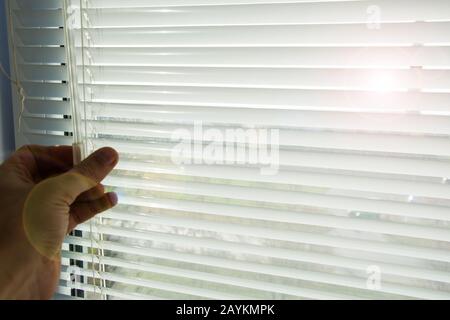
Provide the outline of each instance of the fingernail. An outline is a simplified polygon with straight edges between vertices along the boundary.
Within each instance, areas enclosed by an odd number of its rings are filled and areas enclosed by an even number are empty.
[[[114,192],[110,192],[112,193],[108,193],[108,195],[111,205],[114,206],[118,203],[118,197],[116,193]]]
[[[105,165],[111,165],[116,162],[117,158],[117,153],[114,149],[108,148],[103,148],[96,153],[96,157],[99,161],[100,162]]]

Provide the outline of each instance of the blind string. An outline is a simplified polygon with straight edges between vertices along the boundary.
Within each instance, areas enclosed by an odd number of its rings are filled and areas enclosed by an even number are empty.
[[[10,2],[12,0],[9,0],[6,2],[9,19],[8,20],[10,33],[9,31],[9,38],[12,49],[12,54],[14,73],[16,75],[16,79],[13,79],[12,75],[8,73],[0,62],[0,70],[5,76],[17,89],[18,96],[20,100],[20,108],[18,120],[18,132],[22,134],[22,122],[23,116],[25,109],[25,104],[26,96],[25,91],[19,79],[18,74],[17,61],[17,57],[15,45],[15,41],[13,20],[13,16],[11,7]]]
[[[83,101],[80,101],[77,88],[73,86],[71,91],[72,107],[73,114],[72,118],[75,132],[74,137],[74,145],[79,151],[79,156],[75,162],[80,162],[88,153],[86,142],[87,134],[87,123],[78,123],[86,117],[86,99],[85,62],[85,51],[86,47],[84,34],[85,28],[85,19],[89,19],[83,13],[86,7],[85,0],[79,0],[80,19],[79,24],[75,22],[74,15],[78,12],[69,6],[68,0],[63,0],[64,12],[63,16],[67,35],[66,38],[72,38],[70,29],[75,28],[80,28],[81,34],[81,64],[82,70],[81,75],[83,80],[82,87],[82,91]],[[107,298],[102,289],[106,284],[100,273],[104,270],[104,265],[101,263],[103,254],[102,243],[103,238],[99,236],[98,241],[93,234],[98,232],[94,230],[94,221],[100,218],[95,218],[90,220],[89,225],[90,250],[92,277],[92,284],[95,295],[99,294],[103,300]],[[78,82],[76,70],[71,69],[76,63],[76,59],[73,55],[75,49],[73,41],[67,41],[66,50],[67,58],[71,60],[68,64],[71,81],[74,85]],[[69,27],[69,17],[74,20],[70,22],[74,25]],[[100,284],[96,284],[99,280]]]
[[[86,11],[88,4],[88,0],[80,0],[80,17],[81,39],[81,48],[82,72],[83,86],[82,84],[83,95],[84,135],[82,138],[86,139],[88,130],[86,121],[87,109],[86,105],[88,92],[86,86],[86,79],[87,65],[85,57],[85,53],[90,59],[91,55],[85,49],[90,46],[91,37],[86,32],[86,24],[90,27],[90,23],[88,15]],[[103,223],[102,218],[96,217],[90,221],[90,235],[91,245],[93,249],[95,241],[97,253],[92,249],[92,265],[94,276],[93,280],[95,289],[97,289],[97,277],[98,275],[100,293],[101,299],[106,299],[106,296],[103,291],[106,286],[106,282],[100,274],[105,271],[105,267],[102,261],[102,256],[104,255],[104,251],[102,247],[103,235],[96,230],[96,234],[98,235],[98,240],[94,235],[93,228],[94,220],[97,220],[100,225]],[[95,270],[94,258],[97,258],[98,270]],[[91,59],[87,62],[91,64]],[[85,39],[88,42],[87,47]],[[90,94],[90,98],[92,98]]]

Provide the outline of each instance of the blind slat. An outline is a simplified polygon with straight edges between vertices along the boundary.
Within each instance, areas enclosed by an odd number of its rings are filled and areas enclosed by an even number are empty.
[[[280,157],[279,168],[286,170],[303,170],[349,174],[375,176],[379,175],[391,178],[400,178],[411,180],[432,181],[436,183],[447,183],[449,174],[449,165],[447,161],[428,160],[428,165],[424,166],[422,159],[412,159],[397,157],[388,158],[384,156],[376,155],[350,154],[332,152],[332,153],[321,152],[313,150],[308,151],[304,150],[293,151],[289,150],[279,150]],[[193,163],[198,160],[201,163],[205,163],[212,159],[204,156],[202,152],[192,152],[191,157],[173,156],[173,150],[174,144],[156,142],[148,143],[142,141],[138,143],[134,140],[113,139],[104,137],[98,138],[91,139],[94,148],[98,148],[109,145],[121,150],[125,154],[165,161],[170,161],[174,160],[178,163]]]
[[[302,292],[302,288],[298,288],[281,285],[277,285],[256,281],[237,279],[230,277],[212,274],[208,274],[199,272],[182,270],[175,268],[163,267],[153,264],[149,264],[141,262],[130,262],[123,260],[106,257],[97,260],[107,265],[123,268],[133,269],[150,273],[162,274],[177,277],[184,277],[201,281],[218,283],[226,285],[232,285],[252,289],[280,293],[295,296],[299,296],[311,297]],[[302,277],[310,281],[330,283],[335,285],[348,286],[353,288],[366,289],[365,280],[357,280],[350,278],[341,277],[340,280],[337,276],[333,279],[323,274],[316,274],[312,272],[302,272]],[[404,288],[397,286],[388,286],[383,288],[383,292],[416,297],[420,295],[417,291],[413,291],[409,288]],[[65,255],[76,258],[82,261],[88,261],[93,258],[88,255],[75,254]],[[433,297],[442,299],[443,297],[424,290],[421,294],[427,298]],[[288,276],[292,277],[292,273]]]
[[[98,46],[141,46],[145,44],[149,47],[176,47],[180,46],[193,47],[242,46],[304,46],[325,45],[329,46],[338,45],[344,46],[353,45],[412,45],[416,44],[439,45],[448,44],[448,30],[450,22],[419,22],[417,23],[391,23],[383,25],[382,31],[374,33],[365,24],[329,25],[308,25],[294,26],[290,25],[272,26],[237,26],[215,27],[187,27],[119,28],[87,29],[91,42]],[[63,31],[56,29],[40,29],[24,28],[19,30],[21,37],[29,44],[43,43],[54,44],[54,39],[63,39]],[[82,45],[79,36],[76,40],[76,45]],[[351,38],[344,35],[352,34]]]
[[[321,47],[315,46],[291,47],[287,46],[273,47],[269,45],[257,48],[239,46],[202,48],[198,47],[188,48],[178,47],[160,48],[145,47],[143,43],[141,46],[126,47],[116,46],[103,46],[89,47],[89,51],[92,57],[96,57],[89,66],[101,65],[123,67],[128,66],[132,67],[157,66],[200,66],[219,67],[228,66],[272,68],[277,66],[282,67],[374,67],[397,68],[401,67],[420,66],[432,68],[450,68],[450,46],[385,46],[381,45],[373,46],[331,46]],[[81,60],[81,48],[77,52],[78,60]],[[132,59],[128,59],[127,55],[132,55]]]
[[[162,86],[173,85],[208,87],[226,87],[271,89],[276,88],[294,89],[309,88],[324,88],[348,90],[359,90],[378,91],[381,95],[385,89],[393,91],[413,89],[429,91],[433,90],[450,91],[450,70],[427,70],[420,68],[414,68],[402,70],[370,69],[339,69],[323,68],[319,69],[255,68],[171,68],[139,67],[124,66],[124,67],[94,66],[89,68],[91,80],[88,84],[133,86],[131,85],[158,85]],[[28,71],[40,72],[36,67]],[[51,71],[59,69],[47,67]],[[379,83],[381,78],[387,83]],[[349,79],[345,82],[341,82],[343,78]],[[80,83],[82,78],[80,74]]]
[[[383,9],[379,23],[388,22],[405,22],[443,20],[449,19],[447,13],[450,9],[449,3],[444,0],[434,0],[432,8],[422,1],[400,0],[393,1],[385,0],[376,1],[343,1],[280,3],[263,3],[210,5],[182,6],[161,10],[162,7],[151,7],[152,2],[143,3],[143,7],[131,8],[124,5],[117,7],[102,8],[101,15],[97,14],[96,3],[92,3],[93,9],[87,9],[90,24],[95,27],[140,26],[180,26],[203,25],[242,25],[263,24],[267,25],[278,24],[320,24],[343,23],[365,23],[368,19],[370,6],[376,6]],[[407,5],[410,10],[403,10]]]
[[[308,234],[309,233],[303,233],[295,235],[300,242],[313,245],[334,247],[353,250],[380,253],[399,256],[433,260],[437,261],[448,262],[450,259],[447,252],[443,250],[418,248],[413,246],[409,246],[394,244],[386,244],[375,241],[346,239],[342,238],[337,239],[333,236]],[[110,227],[103,225],[94,225],[92,231],[96,233],[100,233],[141,240],[158,241],[181,244],[185,243],[189,240],[189,245],[194,246],[196,245],[209,247],[205,242],[210,242],[212,239],[204,239],[186,236],[182,236],[153,232],[147,232],[132,230],[127,230],[126,228]],[[91,226],[86,226],[80,225],[79,229],[87,233],[91,233]],[[270,231],[264,230],[260,233],[267,237],[271,235]],[[278,237],[286,239],[290,238],[282,233]],[[277,247],[272,250],[277,251]],[[224,245],[229,242],[223,242]],[[231,247],[225,250],[231,250]],[[269,248],[265,248],[267,251]]]
[[[403,201],[413,195],[418,198],[431,198],[433,202],[439,199],[448,199],[448,186],[444,184],[438,184],[427,182],[419,182],[413,183],[397,179],[379,178],[328,173],[312,172],[297,170],[287,170],[275,176],[262,176],[258,168],[239,167],[231,168],[224,165],[212,165],[208,168],[198,164],[184,165],[182,169],[173,165],[154,164],[150,169],[145,162],[133,161],[129,159],[122,159],[117,168],[120,172],[142,176],[147,174],[156,178],[194,180],[213,181],[225,184],[232,180],[236,185],[261,184],[267,188],[276,188],[280,190],[298,189],[308,189],[312,192],[331,192],[342,195],[364,196],[365,193],[375,197]]]
[[[430,117],[430,122],[426,123],[426,118],[406,115],[394,116],[386,121],[387,125],[381,128],[376,116],[356,114],[350,114],[345,117],[340,114],[332,114],[328,117],[318,113],[298,112],[302,117],[296,121],[297,128],[284,128],[280,120],[277,125],[259,128],[268,132],[277,131],[280,137],[280,148],[302,148],[357,151],[377,152],[386,154],[390,153],[397,156],[411,154],[426,157],[448,159],[448,140],[450,120],[446,117]],[[182,122],[188,120],[181,118],[178,125],[174,123],[163,123],[159,124],[140,122],[135,113],[136,120],[125,121],[127,118],[118,118],[114,121],[100,120],[93,120],[87,121],[96,135],[126,137],[130,139],[146,140],[151,139],[178,143],[182,137],[196,141],[201,139],[193,139],[194,131],[193,125],[200,122],[203,118],[199,118],[190,125]],[[252,122],[233,125],[229,124],[219,125],[219,121],[210,123],[203,121],[201,129],[207,132],[213,128],[221,133],[216,142],[233,143],[232,137],[227,130],[243,130],[246,138],[250,135],[248,127]],[[175,130],[180,130],[180,138],[174,139]],[[213,139],[205,136],[203,140],[209,142]],[[414,141],[416,145],[410,145],[410,141]],[[385,141],[388,136],[390,141]],[[333,117],[338,123],[333,121]],[[149,116],[149,121],[153,120]],[[419,133],[422,137],[418,138]]]
[[[277,276],[284,276],[288,278],[295,278],[294,275],[299,273],[295,269],[247,262],[228,259],[218,258],[211,255],[205,255],[178,251],[153,248],[146,248],[135,245],[131,248],[118,242],[104,241],[99,245],[83,238],[69,237],[65,240],[72,244],[82,245],[86,247],[98,248],[100,247],[115,253],[127,253],[134,256],[151,257],[166,260],[184,262],[193,264],[237,270]],[[367,267],[374,262],[369,260],[354,259],[323,254],[302,251],[300,255],[293,254],[292,250],[280,249],[273,251],[268,251],[261,247],[249,245],[244,245],[237,247],[231,243],[229,250],[236,250],[236,252],[286,259],[321,265],[329,265],[351,270],[366,271]],[[447,281],[449,276],[445,272],[433,271],[405,265],[400,266],[384,262],[378,265],[383,269],[386,274],[391,274],[422,279],[438,281]],[[222,247],[213,243],[209,246],[205,245],[211,249],[225,250],[226,242]]]

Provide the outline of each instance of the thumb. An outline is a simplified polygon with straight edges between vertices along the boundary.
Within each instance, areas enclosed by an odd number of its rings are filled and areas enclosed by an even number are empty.
[[[73,168],[70,172],[79,174],[91,180],[96,185],[102,181],[111,171],[114,168],[118,161],[118,154],[113,148],[106,147],[96,151],[78,165]]]
[[[25,232],[29,240],[38,252],[47,257],[53,259],[58,257],[62,243],[67,233],[69,225],[79,218],[75,219],[71,214],[71,207],[79,196],[83,193],[97,186],[115,166],[118,161],[118,154],[114,149],[108,148],[102,148],[91,155],[82,162],[67,173],[45,180],[40,183],[33,188],[28,196],[24,206],[23,219]],[[80,210],[76,213],[80,216]],[[91,212],[87,213],[92,216]]]

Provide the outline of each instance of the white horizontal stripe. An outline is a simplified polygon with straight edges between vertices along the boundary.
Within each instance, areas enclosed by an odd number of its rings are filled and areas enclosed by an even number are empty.
[[[57,114],[68,115],[72,114],[70,105],[68,101],[62,101],[62,99],[37,99],[27,98],[25,102],[25,111],[31,114]]]
[[[122,291],[115,290],[110,288],[102,287],[95,286],[83,283],[79,283],[63,282],[63,287],[65,294],[70,295],[70,289],[77,289],[97,295],[101,295],[102,294],[122,299],[133,300],[161,300],[161,298],[149,295],[144,295],[136,293],[130,293]]]
[[[27,80],[41,80],[46,81],[51,80],[68,81],[68,77],[66,67],[59,64],[34,64],[24,63],[19,66],[22,79]]]
[[[211,48],[150,48],[141,46],[132,48],[112,47],[106,47],[86,48],[95,60],[88,65],[111,66],[170,66],[251,67],[269,68],[274,67],[322,67],[343,68],[347,67],[376,68],[408,68],[412,66],[420,66],[432,68],[450,68],[450,47],[413,46],[393,47],[331,47],[269,47],[253,48],[249,47]],[[58,48],[52,48],[52,52],[45,52],[49,55],[56,55]],[[40,54],[45,51],[50,51],[50,48],[43,48],[35,53]],[[78,61],[81,57],[81,49],[77,49]],[[21,51],[29,52],[25,46]],[[128,55],[132,55],[132,59],[127,59]]]
[[[221,87],[272,88],[300,89],[306,87],[343,89],[344,90],[354,90],[395,91],[411,89],[426,90],[450,90],[450,70],[428,70],[419,68],[391,70],[387,69],[345,69],[319,68],[321,69],[305,68],[298,69],[276,68],[199,68],[139,67],[125,66],[121,67],[95,66],[86,66],[86,71],[92,79],[92,84],[107,85],[146,85],[175,86],[182,85],[189,86],[210,87],[214,86]],[[47,74],[59,79],[65,77],[61,69],[48,67],[42,68],[28,66],[24,71],[29,78],[33,78],[33,73],[44,71]],[[79,79],[82,83],[82,68],[79,68]],[[379,83],[384,80],[388,83]]]
[[[46,63],[51,63],[60,64],[66,62],[66,57],[65,48],[59,45],[53,46],[44,46],[46,45],[30,46],[23,45],[16,48],[20,52],[20,56],[24,62],[41,64]]]
[[[363,152],[396,156],[412,156],[446,160],[450,160],[450,147],[448,139],[450,135],[450,117],[401,115],[351,114],[335,113],[327,114],[319,112],[297,112],[303,116],[295,120],[297,128],[285,128],[280,120],[277,125],[268,127],[255,125],[254,129],[265,130],[269,135],[272,130],[277,130],[279,137],[279,148],[294,148],[356,152]],[[94,133],[100,136],[118,137],[122,139],[127,138],[139,141],[162,140],[166,142],[179,143],[182,137],[176,139],[174,134],[183,132],[183,138],[193,142],[218,143],[237,143],[227,134],[227,130],[240,129],[245,133],[254,123],[250,121],[236,124],[238,125],[214,123],[209,123],[200,117],[195,120],[190,124],[184,124],[188,119],[181,116],[179,120],[181,124],[163,123],[154,123],[150,118],[147,124],[138,115],[124,110],[135,119],[118,118],[109,120],[91,120],[87,122]],[[213,140],[205,134],[211,129],[216,130],[221,136]],[[205,136],[196,137],[193,132],[199,128],[200,124]],[[272,118],[285,112],[272,112]],[[101,112],[97,118],[103,119]],[[234,121],[240,121],[237,117]]]
[[[91,7],[96,8],[107,8],[152,7],[174,7],[190,5],[195,6],[212,6],[210,5],[218,6],[234,4],[232,5],[253,4],[267,4],[302,3],[304,2],[309,3],[333,1],[339,2],[350,1],[348,0],[130,0],[125,3],[119,0],[93,0],[90,4]],[[364,0],[349,0],[352,1],[366,1]]]
[[[374,91],[367,91],[307,88],[299,89],[265,89],[243,88],[231,88],[171,86],[125,86],[111,85],[107,86],[95,85],[87,86],[93,91],[88,102],[101,103],[142,104],[149,105],[157,104],[207,106],[235,108],[258,108],[280,110],[290,109],[299,110],[320,110],[324,108],[339,110],[355,109],[360,110],[389,109],[403,111],[425,110],[431,112],[449,112],[448,103],[450,93],[439,93],[415,91],[382,93]],[[29,84],[30,90],[36,88],[39,84]],[[57,94],[49,90],[44,95]]]
[[[382,132],[401,133],[426,133],[434,135],[445,135],[447,131],[443,127],[447,127],[447,118],[442,115],[428,115],[415,112],[402,112],[398,109],[368,109],[364,110],[352,109],[345,110],[329,109],[308,110],[307,108],[296,110],[278,110],[255,108],[239,108],[206,106],[202,107],[189,105],[163,105],[91,103],[87,102],[87,120],[106,119],[124,122],[128,121],[152,124],[169,124],[183,126],[192,125],[201,121],[204,126],[236,126],[258,128],[271,128],[304,129],[309,128],[317,130],[322,129],[328,129],[346,131],[371,131],[383,136]],[[412,136],[419,141],[420,137],[417,135]]]
[[[12,3],[12,8],[29,9],[45,9],[52,10],[60,8],[62,8],[63,4],[62,0],[41,0],[37,1],[33,0],[18,0],[13,2]]]
[[[232,25],[249,25],[262,24],[266,25],[283,24],[320,24],[343,23],[365,23],[368,19],[368,7],[375,6],[382,8],[382,15],[380,15],[380,23],[387,22],[448,20],[449,3],[444,0],[435,0],[431,4],[423,1],[399,0],[394,1],[386,0],[373,1],[308,2],[286,3],[267,3],[263,4],[255,2],[248,4],[243,3],[238,5],[208,5],[190,6],[187,2],[185,6],[169,7],[152,7],[152,2],[143,3],[142,7],[132,8],[121,5],[116,8],[102,8],[102,14],[98,16],[95,2],[91,4],[94,9],[88,9],[84,11],[88,15],[90,24],[95,27],[165,26]]]
[[[101,257],[94,260],[100,263],[122,268],[166,275],[176,277],[184,277],[201,281],[212,282],[259,290],[279,293],[296,296],[302,296],[304,288],[296,288],[284,285],[263,282],[251,280],[247,280],[237,277],[224,276],[220,275],[168,267],[136,261],[130,262],[127,260],[105,257]],[[356,289],[365,290],[369,290],[366,285],[366,279],[348,278],[350,277],[329,276],[325,274],[305,271],[297,271],[292,274],[283,276],[291,277],[296,273],[297,275],[301,273],[300,279],[316,282],[350,287]],[[417,298],[430,299],[445,299],[449,295],[441,295],[433,291],[390,284],[385,283],[379,293],[395,294]],[[76,254],[71,253],[65,255],[85,261],[92,259],[90,255]],[[350,298],[357,298],[359,295],[355,295]]]
[[[120,203],[124,204],[147,207],[161,210],[199,213],[218,216],[232,217],[236,217],[244,219],[254,219],[290,223],[301,224],[331,228],[337,228],[347,230],[354,230],[379,233],[441,241],[449,241],[448,230],[444,228],[435,228],[417,225],[387,222],[365,219],[363,214],[356,212],[340,216],[323,215],[301,212],[295,212],[262,208],[244,208],[234,205],[225,205],[203,202],[154,198],[145,202],[145,199],[140,200],[132,197],[122,197]]]
[[[61,135],[64,133],[60,132],[56,135],[51,132],[44,132],[42,131],[38,132],[34,132],[27,130],[29,129],[25,129],[22,133],[23,137],[23,144],[31,144],[48,146],[61,145],[72,145],[73,141],[73,137],[65,136]]]
[[[248,299],[248,297],[224,292],[215,291],[207,289],[188,287],[167,282],[163,282],[138,278],[121,276],[119,274],[103,272],[99,272],[98,274],[101,279],[122,283],[134,286],[143,287],[177,293],[198,297],[210,299],[227,300],[243,300]],[[84,270],[82,269],[78,271],[80,275],[90,276],[93,274],[88,270]]]
[[[220,241],[215,240],[210,243],[205,242],[204,246],[199,246],[212,249],[229,251],[233,253],[244,253],[294,261],[339,267],[344,269],[361,271],[366,272],[368,266],[376,264],[382,269],[384,274],[390,274],[404,277],[408,277],[435,281],[448,282],[449,278],[447,273],[439,271],[401,265],[390,264],[382,261],[373,261],[350,258],[318,253],[292,250],[279,248],[275,251],[253,245],[222,242],[222,247]],[[298,270],[290,268],[276,266],[242,261],[234,259],[224,259],[206,255],[180,252],[176,251],[126,245],[109,241],[101,241],[101,243],[92,242],[88,239],[84,238],[67,237],[65,241],[72,244],[82,245],[86,248],[101,248],[115,252],[146,257],[151,257],[184,262],[220,268],[251,272],[291,278],[304,278],[303,270]]]
[[[297,186],[299,190],[308,188],[312,192],[325,192],[344,195],[351,192],[356,196],[363,196],[366,192],[374,197],[402,201],[414,194],[416,198],[432,198],[436,202],[439,198],[448,199],[450,185],[417,181],[413,182],[396,179],[356,176],[339,174],[288,170],[280,172],[274,176],[262,176],[259,169],[242,166],[211,165],[207,166],[190,164],[180,167],[175,165],[154,163],[150,167],[148,163],[128,160],[122,158],[116,168],[141,175],[149,173],[155,175],[155,177],[173,179],[180,177],[191,179],[221,179],[215,183],[228,183],[231,179],[235,185],[244,185],[252,182],[258,184],[262,183],[267,184],[267,188],[275,188],[279,190],[292,190],[292,186]]]
[[[331,172],[352,175],[380,176],[392,178],[427,181],[438,183],[447,183],[450,172],[450,164],[442,161],[428,160],[425,166],[424,161],[419,159],[397,158],[398,157],[388,158],[383,156],[356,154],[348,154],[332,152],[302,151],[296,151],[280,150],[280,170],[303,170],[319,172]],[[172,152],[173,144],[137,142],[132,140],[126,140],[99,138],[90,139],[93,148],[99,148],[105,146],[109,146],[114,147],[124,154],[149,157],[164,161],[172,161]],[[202,163],[209,158],[202,155],[204,154],[193,153],[192,161],[198,160]]]
[[[42,81],[21,81],[26,94],[28,97],[51,98],[60,98],[69,97],[69,90],[68,85],[59,81],[48,82]]]
[[[426,23],[404,23],[384,24],[382,29],[374,31],[368,28],[366,24],[330,25],[275,26],[237,26],[215,27],[174,27],[98,29],[85,29],[89,34],[91,46],[141,46],[145,42],[150,47],[183,46],[193,47],[198,46],[212,47],[217,46],[234,46],[238,45],[253,46],[318,45],[360,45],[364,44],[373,45],[395,44],[399,45],[418,44],[450,44],[447,34],[450,22],[428,22]],[[28,29],[23,28],[18,32],[25,43],[32,44],[38,43],[54,44],[56,39],[62,39],[62,30]],[[79,35],[76,44],[81,45]],[[349,33],[352,37],[346,37]]]
[[[62,9],[33,9],[31,10],[27,8],[22,8],[14,10],[14,13],[20,22],[22,27],[55,27],[64,26],[63,14]]]
[[[105,185],[117,187],[167,193],[194,199],[208,197],[217,201],[231,203],[239,203],[239,201],[251,201],[265,205],[292,205],[307,206],[328,208],[360,212],[369,212],[379,214],[387,214],[396,216],[413,217],[427,219],[432,219],[446,221],[450,221],[450,217],[448,207],[442,206],[417,204],[411,201],[411,203],[390,201],[385,201],[328,195],[315,194],[304,192],[269,190],[254,187],[250,188],[236,186],[218,185],[196,182],[189,182],[189,183],[164,180],[156,181],[135,178],[131,178],[115,176],[110,176],[104,181]]]
[[[432,260],[450,262],[450,257],[447,252],[443,250],[419,248],[417,247],[398,244],[388,244],[375,241],[346,239],[331,236],[306,233],[297,233],[290,239],[296,238],[303,243],[334,247],[360,251],[383,253],[383,254]],[[210,246],[211,239],[204,239],[187,236],[181,236],[169,234],[153,232],[145,232],[136,230],[132,231],[121,228],[108,227],[103,225],[94,225],[93,232],[98,233],[103,233],[127,238],[183,244],[189,243],[189,246]],[[272,231],[264,229],[258,231],[260,236],[267,238],[272,235]],[[77,229],[89,233],[91,230],[91,226],[80,225]],[[266,251],[276,252],[278,248],[261,247]],[[286,235],[278,234],[281,238],[285,239],[290,238]],[[222,249],[231,250],[231,247],[223,246]],[[238,251],[241,244],[237,244]],[[227,245],[227,241],[222,243]],[[289,260],[289,257],[284,258]],[[268,252],[267,254],[274,254]]]
[[[325,293],[321,294],[319,291],[314,292],[314,291],[303,288],[250,280],[237,277],[224,276],[217,274],[213,274],[160,266],[152,264],[148,264],[141,262],[128,262],[125,260],[106,257],[99,258],[94,261],[104,264],[131,270],[136,270],[176,277],[182,277],[196,280],[246,288],[283,294],[307,298],[316,298],[318,297],[323,298],[327,296],[332,299],[334,295]],[[87,255],[71,253],[63,255],[76,259],[77,258],[83,261],[88,261],[92,260],[91,256]],[[365,279],[359,282],[351,279],[346,280],[353,282],[353,286],[361,289],[365,289]],[[346,297],[343,295],[339,295],[333,298],[340,298]],[[351,297],[347,295],[347,299]],[[312,294],[307,292],[313,292]],[[305,278],[307,277],[305,273]]]

